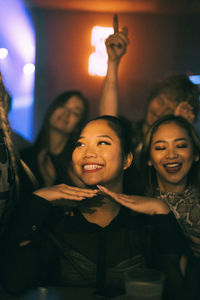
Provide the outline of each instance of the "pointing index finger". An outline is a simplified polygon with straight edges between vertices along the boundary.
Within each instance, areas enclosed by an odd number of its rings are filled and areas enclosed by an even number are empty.
[[[118,24],[118,16],[119,15],[115,14],[114,13],[113,22],[114,33],[117,33],[119,31]]]

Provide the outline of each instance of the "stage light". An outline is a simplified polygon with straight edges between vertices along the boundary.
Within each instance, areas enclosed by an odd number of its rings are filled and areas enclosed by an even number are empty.
[[[24,74],[29,75],[33,73],[34,73],[35,69],[35,65],[31,63],[28,63],[24,65],[23,70]]]
[[[7,48],[9,51],[9,55],[7,55],[6,59],[0,59],[0,68],[6,88],[12,96],[14,102],[9,115],[11,126],[14,130],[20,133],[28,139],[33,140],[33,119],[34,83],[35,75],[34,71],[35,57],[35,32],[30,11],[27,8],[24,0],[10,0],[2,1],[0,0],[1,5],[0,12],[0,37],[1,47]],[[23,127],[22,124],[22,119],[23,121]]]
[[[91,40],[91,44],[94,48],[94,52],[90,55],[89,60],[89,64],[88,71],[90,75],[95,75],[100,76],[102,77],[106,75],[107,69],[107,58],[108,58],[105,45],[105,40],[109,35],[113,34],[113,28],[111,27],[106,27],[96,26],[92,28]]]
[[[200,85],[200,75],[190,75],[189,78],[191,82],[195,84]]]
[[[5,59],[6,58],[8,54],[8,50],[5,48],[0,48],[0,59]]]

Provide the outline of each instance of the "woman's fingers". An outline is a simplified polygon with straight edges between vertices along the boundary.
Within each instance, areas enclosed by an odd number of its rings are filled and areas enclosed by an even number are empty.
[[[113,23],[114,33],[115,33],[119,31],[118,24],[118,15],[116,14],[115,13],[113,19]]]
[[[122,47],[126,47],[129,42],[128,38],[127,37],[124,33],[120,32],[119,32],[115,34],[110,36],[106,39],[106,44],[107,48],[109,46],[116,46],[120,45]]]
[[[96,186],[98,187],[100,191],[114,199],[116,201],[122,204],[128,204],[128,202],[133,204],[133,199],[130,199],[131,196],[126,195],[122,194],[119,194],[112,192],[106,188],[102,186],[98,185]]]
[[[117,194],[112,192],[106,188],[99,185],[97,185],[97,186],[101,192],[115,200],[117,202],[136,212],[141,213],[150,214],[148,215],[157,214],[168,214],[169,212],[169,208],[167,204],[162,201],[161,200],[152,198],[134,195]]]
[[[80,201],[87,198],[91,198],[98,194],[98,190],[84,189],[72,187],[64,184],[59,184],[61,185],[58,185],[41,189],[34,192],[34,194],[43,198],[49,201],[62,200],[71,200]]]
[[[190,122],[192,123],[194,120],[195,116],[193,112],[193,107],[186,101],[180,103],[179,104],[176,108],[174,114],[177,116],[181,116],[185,118]]]

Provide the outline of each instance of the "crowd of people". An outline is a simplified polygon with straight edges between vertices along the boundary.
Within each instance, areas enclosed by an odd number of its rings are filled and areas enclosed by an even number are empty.
[[[94,290],[94,295],[103,299],[110,299],[125,293],[123,273],[127,270],[147,267],[162,271],[165,275],[165,281],[162,300],[200,300],[200,198],[199,194],[200,170],[200,138],[193,125],[199,110],[199,90],[185,75],[173,75],[155,84],[148,96],[144,121],[132,122],[119,114],[118,68],[129,44],[127,27],[119,31],[116,15],[114,21],[114,33],[106,41],[108,56],[108,71],[101,91],[98,117],[88,121],[89,103],[80,91],[68,91],[61,94],[54,100],[48,110],[41,130],[34,144],[19,152],[12,140],[12,136],[7,114],[8,94],[0,77],[0,141],[1,145],[0,160],[0,253],[0,277],[1,285],[8,294],[19,295],[27,290],[40,286],[89,287]]]

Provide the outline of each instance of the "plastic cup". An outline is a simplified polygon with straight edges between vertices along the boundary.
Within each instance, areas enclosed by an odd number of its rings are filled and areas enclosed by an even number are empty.
[[[164,283],[165,278],[164,273],[161,272],[153,269],[142,268],[140,269],[133,269],[124,273],[125,288],[126,294],[128,297],[128,299],[139,300],[161,300],[162,298],[162,294]]]

